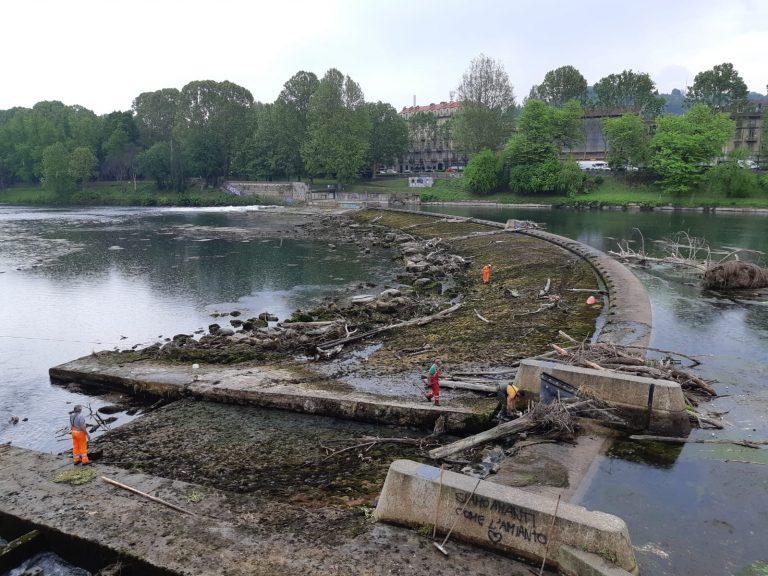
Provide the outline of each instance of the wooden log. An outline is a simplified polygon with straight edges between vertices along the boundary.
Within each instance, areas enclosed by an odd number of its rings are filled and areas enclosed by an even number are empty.
[[[534,421],[530,412],[517,419],[502,423],[495,427],[480,433],[434,449],[429,452],[429,457],[433,459],[441,459],[463,450],[474,447],[492,440],[531,429],[537,426],[538,422]],[[588,400],[580,400],[569,404],[563,403],[568,412],[574,413],[593,405],[592,401]]]
[[[386,326],[362,333],[343,338],[322,343],[318,348],[320,351],[340,345],[344,345],[374,336],[387,331],[417,325],[423,325],[435,320],[443,318],[458,310],[462,305],[462,303],[458,303],[434,314]]]
[[[105,482],[127,491],[133,493],[182,513],[195,516],[195,513],[175,505],[162,499],[143,492],[137,489],[101,475],[101,480]]]
[[[518,419],[508,422],[503,423],[495,427],[483,432],[460,440],[447,445],[436,448],[429,451],[429,457],[433,459],[440,459],[472,447],[512,434],[524,431],[534,427],[536,424],[532,419],[528,413]]]

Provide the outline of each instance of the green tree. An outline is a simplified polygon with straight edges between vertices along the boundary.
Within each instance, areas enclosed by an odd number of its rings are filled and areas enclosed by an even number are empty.
[[[208,80],[190,82],[181,89],[179,111],[180,121],[174,132],[178,134],[186,161],[191,172],[204,179],[207,185],[216,186],[221,179],[229,176],[233,161],[238,149],[247,139],[249,124],[249,113],[253,105],[253,97],[247,89],[227,81],[221,82]]]
[[[733,134],[736,125],[726,114],[713,111],[703,104],[695,104],[682,116],[663,116],[658,118],[656,132],[651,140],[651,165],[660,176],[662,185],[666,191],[679,194],[690,192],[701,180],[703,174],[713,159],[721,155],[724,147]]]
[[[303,176],[306,172],[301,154],[301,149],[306,139],[310,101],[319,84],[317,76],[313,72],[299,71],[290,78],[284,85],[283,89],[270,112],[272,147],[272,158],[271,162],[276,172],[287,176],[292,175]],[[262,122],[261,126],[265,129],[266,125]]]
[[[42,171],[42,182],[45,187],[59,194],[63,194],[72,191],[74,182],[69,169],[70,160],[70,156],[66,146],[63,142],[57,142],[48,146],[43,150],[41,167]]]
[[[68,168],[69,175],[75,183],[80,183],[83,188],[88,181],[93,177],[99,161],[89,147],[81,146],[74,149],[69,155]]]
[[[626,114],[617,118],[608,118],[603,121],[603,133],[608,147],[607,160],[612,170],[623,171],[631,167],[639,167],[647,162],[650,150],[650,133],[648,125],[640,116],[633,114]]]
[[[630,70],[625,70],[619,74],[611,74],[598,81],[594,86],[598,106],[607,109],[617,109],[638,114],[645,118],[653,118],[659,115],[665,104],[664,99],[659,95],[654,82],[647,73],[637,73]]]
[[[352,79],[335,69],[331,69],[326,73],[310,100],[307,137],[301,151],[305,165],[310,175],[335,177],[338,181],[351,181],[356,178],[367,162],[370,144],[371,124],[368,114],[364,106],[363,94],[359,87]]]
[[[580,190],[584,181],[584,176],[573,161],[564,162],[560,160],[560,151],[564,145],[574,145],[582,135],[580,120],[582,113],[580,105],[573,100],[563,109],[557,109],[540,100],[527,100],[519,116],[517,133],[508,141],[503,154],[505,165],[508,171],[510,189],[514,192],[523,194],[550,193],[574,194]]]
[[[132,107],[135,116],[135,120],[142,141],[147,147],[159,141],[171,141],[174,127],[177,123],[181,96],[179,90],[174,88],[168,88],[150,92],[145,92],[140,94],[134,99]]]
[[[495,61],[482,54],[471,62],[469,69],[464,73],[461,84],[456,88],[461,108],[454,118],[452,131],[454,140],[458,148],[468,153],[473,153],[485,148],[497,150],[512,130],[512,117],[515,105],[514,93],[507,74],[501,63]]]
[[[532,88],[529,97],[531,99],[538,99],[554,106],[561,106],[571,100],[575,100],[582,104],[586,104],[587,94],[587,81],[575,67],[568,65],[547,72],[542,83]]]
[[[137,155],[137,162],[140,172],[145,176],[153,179],[158,189],[167,189],[173,186],[171,163],[171,154],[169,142],[157,142]]]
[[[693,84],[688,90],[686,96],[687,105],[704,104],[717,111],[730,111],[739,107],[747,102],[748,89],[746,84],[730,62],[714,66],[712,69],[698,73],[695,77]]]
[[[471,192],[475,194],[486,195],[496,191],[500,185],[500,175],[502,166],[500,158],[491,151],[486,149],[476,154],[471,158],[466,167],[464,173],[464,177]]]
[[[368,115],[371,127],[369,154],[369,162],[372,167],[372,171],[374,178],[380,165],[390,165],[405,152],[408,142],[408,128],[406,123],[391,105],[382,102],[364,104]]]

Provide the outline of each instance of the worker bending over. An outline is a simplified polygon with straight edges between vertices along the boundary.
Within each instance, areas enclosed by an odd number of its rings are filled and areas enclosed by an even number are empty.
[[[87,428],[85,418],[82,413],[82,405],[75,405],[72,412],[70,412],[70,423],[73,446],[73,458],[75,466],[80,464],[87,465],[91,464],[87,454],[87,443],[90,438]]]
[[[490,282],[491,268],[491,264],[487,264],[483,266],[482,271],[482,280],[484,284],[488,284]]]
[[[439,399],[439,379],[442,374],[440,368],[440,362],[437,358],[429,369],[428,372],[428,384],[432,390],[426,395],[427,400],[430,401],[434,399],[434,406],[440,406]]]

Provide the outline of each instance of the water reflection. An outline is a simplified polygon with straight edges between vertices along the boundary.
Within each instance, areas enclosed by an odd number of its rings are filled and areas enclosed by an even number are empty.
[[[181,332],[190,333],[214,322],[226,323],[226,318],[213,320],[211,313],[240,310],[246,318],[267,310],[283,318],[296,308],[306,306],[337,288],[375,279],[380,280],[389,276],[388,255],[381,253],[363,258],[355,246],[341,246],[332,250],[326,243],[309,240],[265,240],[211,239],[207,241],[168,231],[179,225],[218,226],[244,228],[260,224],[256,214],[245,211],[184,212],[130,209],[73,211],[36,209],[26,213],[17,208],[0,208],[0,234],[14,232],[0,246],[0,365],[3,369],[3,381],[0,385],[0,442],[10,441],[26,447],[54,451],[67,449],[67,439],[56,443],[53,432],[67,423],[69,404],[79,402],[99,406],[102,402],[48,384],[47,368],[100,349],[152,342]],[[28,242],[29,238],[47,240],[55,238],[81,247],[47,259],[48,245]],[[11,414],[28,419],[15,425],[9,422]],[[40,260],[48,262],[32,269],[27,263]]]

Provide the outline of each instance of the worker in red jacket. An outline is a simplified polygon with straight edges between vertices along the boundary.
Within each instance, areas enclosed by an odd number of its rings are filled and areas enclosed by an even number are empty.
[[[440,363],[439,359],[435,359],[434,363],[431,366],[428,371],[428,383],[431,389],[431,390],[426,396],[427,400],[430,401],[434,399],[434,406],[440,406],[439,399],[439,379],[442,374],[440,368]]]

